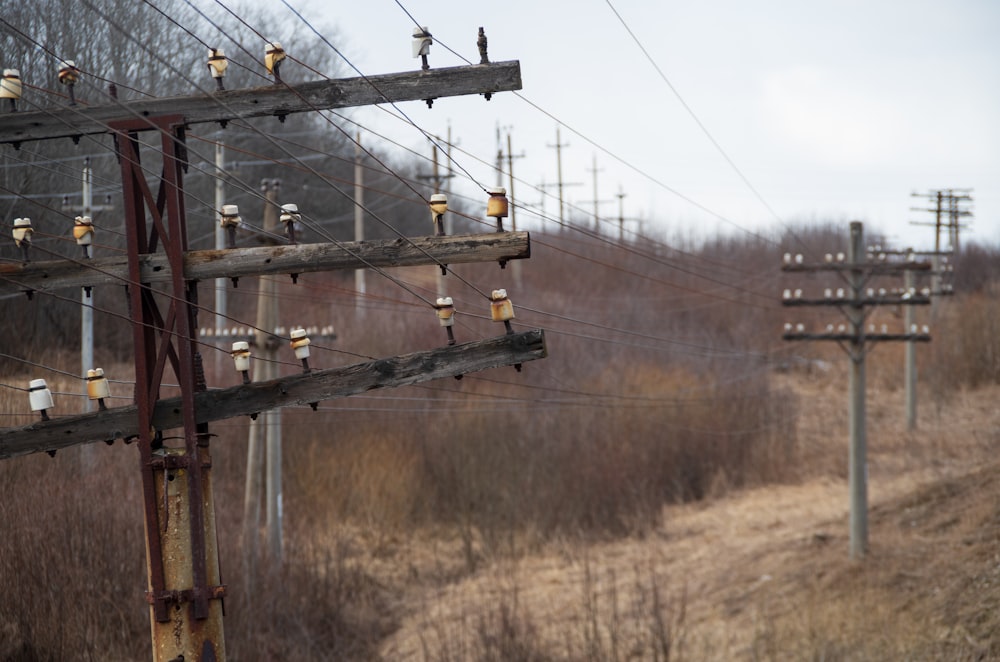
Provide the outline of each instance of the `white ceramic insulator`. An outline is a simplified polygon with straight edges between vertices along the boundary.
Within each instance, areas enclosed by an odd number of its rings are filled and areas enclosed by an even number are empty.
[[[34,379],[29,384],[29,398],[30,406],[32,411],[41,411],[50,409],[54,407],[54,403],[51,392],[47,387],[45,379]]]

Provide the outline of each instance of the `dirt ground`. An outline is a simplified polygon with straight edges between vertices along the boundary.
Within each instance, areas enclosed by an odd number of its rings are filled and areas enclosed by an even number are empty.
[[[381,648],[385,660],[472,659],[489,637],[506,632],[547,653],[539,659],[668,659],[652,653],[657,647],[674,659],[988,659],[1000,653],[997,607],[1000,596],[1000,468],[992,459],[1000,433],[999,388],[954,394],[946,407],[925,406],[917,432],[907,433],[902,422],[902,393],[869,388],[869,452],[870,550],[863,562],[848,559],[846,379],[798,375],[786,377],[803,400],[815,406],[798,420],[798,438],[808,471],[797,483],[731,491],[705,502],[667,507],[660,527],[641,537],[593,544],[556,542],[516,558],[487,563],[472,574],[464,573],[457,542],[440,541],[430,546],[413,540],[388,542],[370,569],[400,594],[401,627]]]

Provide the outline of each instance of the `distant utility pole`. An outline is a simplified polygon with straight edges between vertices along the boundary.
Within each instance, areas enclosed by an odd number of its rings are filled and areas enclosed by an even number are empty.
[[[559,204],[559,218],[561,226],[565,226],[564,203],[564,191],[563,193],[564,183],[562,169],[562,148],[570,145],[561,141],[560,128],[557,124],[556,131],[556,143],[553,145],[548,145],[548,147],[556,149],[557,163],[557,181]]]
[[[961,249],[960,240],[960,229],[970,227],[962,224],[960,219],[973,216],[972,211],[962,206],[973,202],[971,194],[972,189],[952,189],[948,191],[949,206],[948,210],[949,214],[949,236],[952,250],[956,255],[960,253]]]
[[[503,171],[504,153],[502,137],[502,128],[498,120],[496,127],[496,146],[497,150],[496,155],[496,163],[495,167],[497,176],[496,183],[497,187],[504,187],[504,182]]]
[[[515,188],[515,179],[513,171],[513,160],[516,158],[522,158],[526,156],[523,152],[517,155],[513,154],[512,147],[512,138],[511,133],[509,130],[506,137],[507,141],[507,153],[508,175],[509,186],[508,187],[509,209],[512,230],[517,232],[516,213],[517,201],[515,197],[514,186]]]
[[[593,175],[593,205],[594,231],[599,233],[600,229],[599,205],[610,201],[607,200],[600,200],[598,192],[598,172],[604,171],[602,167],[600,170],[597,166],[597,162],[596,153],[592,157],[592,167],[587,169]]]
[[[244,531],[243,544],[249,577],[253,575],[258,557],[262,486],[266,488],[267,542],[272,564],[281,560],[280,519],[278,512],[278,501],[280,497],[280,422],[279,411],[264,412],[250,422],[248,434],[248,448],[244,511]],[[276,360],[279,340],[275,334],[278,316],[277,284],[272,276],[260,276],[258,280],[258,296],[254,338],[255,354],[259,360],[254,375],[255,381],[268,381],[278,376]],[[280,181],[264,179],[261,183],[261,190],[264,196],[263,227],[266,239],[277,230]],[[273,538],[277,530],[277,543]]]
[[[356,135],[355,148],[354,179],[354,235],[356,243],[363,241],[365,236],[364,227],[363,178],[363,152],[361,144],[361,135],[359,130]],[[359,312],[364,311],[364,301],[366,294],[366,269],[360,268],[355,271],[355,309]]]
[[[916,349],[913,341],[907,341],[905,355],[904,373],[905,391],[905,406],[907,429],[911,431],[917,428],[917,395],[916,388],[917,382]],[[891,250],[877,244],[868,248],[868,253],[880,260],[892,257],[902,257],[908,262],[914,262],[919,258],[930,258],[934,261],[947,256],[950,252],[938,253],[931,251],[916,251],[910,247],[904,250]],[[951,284],[942,282],[942,275],[950,273],[951,265],[942,264],[940,272],[934,268],[932,263],[932,267],[929,271],[931,278],[935,280],[937,289],[925,287],[920,290],[922,295],[931,297],[932,311],[937,304],[939,296],[951,296],[954,292]],[[916,272],[908,269],[904,274],[904,292],[917,292]],[[916,328],[913,306],[905,306],[904,326],[907,330]]]
[[[215,143],[215,158],[216,174],[214,196],[216,214],[221,214],[225,201],[224,183],[226,174],[226,167],[224,157],[224,144],[221,139]],[[228,327],[226,316],[227,312],[227,282],[225,278],[218,278],[214,280],[215,316],[215,328],[216,336],[221,335],[222,330]],[[216,222],[215,233],[215,250],[221,250],[226,248],[226,229],[220,224]],[[217,359],[221,357],[221,353],[217,353]]]
[[[618,218],[619,230],[619,242],[624,244],[624,210],[623,201],[626,195],[620,185],[619,191],[616,195],[619,202],[619,214]]]
[[[86,377],[87,371],[95,367],[94,360],[93,304],[91,288],[87,287],[81,289],[81,375]],[[82,181],[81,202],[80,206],[63,205],[64,210],[78,212],[83,216],[92,218],[97,212],[110,210],[114,207],[109,204],[94,206],[93,201],[93,178],[89,155],[84,160],[84,166],[82,172]],[[83,400],[84,411],[92,411],[94,404],[88,397]],[[83,392],[86,393],[86,385]]]
[[[782,269],[787,272],[833,272],[846,284],[847,288],[827,289],[823,298],[804,298],[800,289],[784,291],[783,302],[784,306],[835,306],[847,318],[848,324],[828,325],[825,333],[807,332],[803,324],[785,324],[784,340],[831,340],[837,342],[847,353],[851,363],[849,378],[849,431],[850,557],[856,559],[864,557],[868,547],[866,418],[865,395],[865,362],[870,343],[890,341],[930,342],[931,338],[926,329],[919,333],[912,326],[901,333],[889,333],[885,325],[877,332],[873,323],[866,332],[865,324],[869,309],[883,305],[906,306],[930,304],[930,297],[908,289],[891,293],[868,286],[873,278],[881,276],[898,276],[910,271],[929,271],[929,263],[906,262],[896,263],[886,261],[883,256],[868,256],[865,252],[862,223],[853,221],[850,225],[850,240],[847,255],[827,255],[824,263],[807,265],[803,263],[803,255],[792,256],[786,252]]]
[[[911,221],[911,225],[931,226],[935,228],[935,243],[932,255],[932,277],[931,288],[934,295],[945,293],[942,276],[948,269],[944,265],[948,258],[958,252],[960,244],[960,229],[968,226],[961,223],[962,218],[970,217],[974,214],[965,206],[973,201],[971,193],[974,189],[939,189],[921,193],[912,192],[912,197],[924,198],[930,203],[931,207],[915,207],[910,210],[934,213],[934,222],[921,222]],[[942,230],[946,226],[948,234],[948,251],[942,250]],[[932,310],[932,316],[936,313],[937,305],[936,300]]]
[[[912,431],[917,427],[917,385],[916,342],[911,339],[906,341],[905,350],[904,378],[905,384],[905,414],[907,430]],[[916,327],[914,316],[915,310],[913,306],[904,306],[904,329],[912,332]],[[904,273],[904,292],[916,292],[915,272],[907,269]],[[907,262],[913,261],[912,249],[908,249]]]
[[[417,175],[419,179],[432,181],[432,186],[433,194],[439,194],[442,190],[442,180],[449,179],[454,176],[451,169],[449,160],[449,173],[442,176],[440,167],[438,143],[441,139],[435,136],[431,146],[432,150],[431,161],[432,159],[432,171],[430,175]],[[445,268],[433,267],[436,274],[437,291],[437,295],[441,297],[445,296],[445,286],[444,282],[445,274]],[[445,214],[446,219],[451,214]]]
[[[452,159],[452,129],[449,121],[447,129],[447,145],[446,156],[448,164],[447,173],[447,178],[450,183],[454,177],[454,163]],[[446,214],[444,221],[445,231],[448,236],[454,234],[454,227],[453,214]]]

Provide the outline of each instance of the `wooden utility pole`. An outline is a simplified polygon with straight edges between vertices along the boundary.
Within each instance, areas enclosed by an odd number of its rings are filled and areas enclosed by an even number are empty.
[[[127,255],[114,272],[96,272],[97,260],[83,268],[60,261],[5,270],[0,279],[9,288],[44,291],[103,282],[127,285],[134,349],[135,405],[44,421],[51,429],[32,425],[0,432],[0,457],[61,448],[98,439],[138,439],[147,557],[147,580],[154,662],[193,660],[221,662],[226,660],[221,608],[226,589],[220,575],[212,490],[209,422],[315,402],[380,387],[404,385],[544,357],[544,340],[540,332],[528,332],[333,370],[319,371],[208,391],[197,339],[197,284],[200,279],[314,271],[331,268],[301,261],[310,251],[328,265],[339,260],[355,269],[370,247],[289,246],[203,251],[200,262],[188,252],[183,180],[188,161],[185,132],[193,125],[338,108],[471,94],[489,95],[521,88],[519,63],[509,62],[308,83],[294,87],[279,85],[201,95],[9,114],[0,125],[0,143],[18,147],[22,142],[112,133],[122,173]],[[428,253],[413,252],[420,240],[381,245],[374,261],[388,265],[437,263]],[[162,169],[158,192],[153,192],[141,163],[139,133],[158,134]],[[160,391],[169,364],[182,395],[162,400]],[[425,238],[440,246],[470,245],[467,238]],[[465,261],[485,261],[488,250],[474,250]],[[166,445],[173,429],[182,429],[180,445]]]
[[[801,254],[794,258],[786,252],[782,269],[788,272],[835,272],[848,287],[827,290],[823,298],[802,297],[802,290],[786,290],[783,297],[783,306],[830,306],[838,308],[848,320],[848,325],[828,325],[825,333],[807,332],[802,324],[786,324],[783,340],[835,340],[847,352],[850,362],[848,404],[849,447],[850,557],[858,560],[866,554],[868,543],[867,496],[867,451],[865,397],[865,360],[871,343],[889,341],[928,342],[932,339],[926,331],[919,333],[909,327],[902,333],[891,333],[884,327],[878,333],[872,324],[866,332],[865,325],[868,309],[882,305],[910,306],[930,304],[930,297],[911,290],[889,294],[883,290],[865,289],[875,276],[898,276],[910,271],[930,271],[930,264],[913,262],[891,263],[877,257],[869,259],[863,243],[863,225],[859,222],[851,222],[847,255],[828,255],[823,264],[805,264]]]

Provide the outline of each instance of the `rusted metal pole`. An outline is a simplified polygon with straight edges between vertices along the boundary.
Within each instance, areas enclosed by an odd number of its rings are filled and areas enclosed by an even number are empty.
[[[158,532],[163,558],[169,560],[164,566],[164,584],[170,588],[156,594],[151,588],[147,598],[151,605],[159,600],[168,606],[166,620],[151,618],[151,628],[154,662],[171,662],[175,660],[225,661],[222,597],[226,594],[221,580],[214,514],[214,498],[209,477],[210,460],[207,447],[199,447],[194,455],[188,455],[186,448],[162,448],[153,452],[156,501],[156,517],[160,527]],[[206,567],[206,586],[202,589],[195,589],[195,564],[191,551],[195,543],[192,534],[195,525],[190,515],[196,509],[204,513],[199,532],[204,541],[205,555],[210,561]],[[191,479],[196,470],[200,475],[202,504],[192,504]],[[204,618],[191,618],[191,607],[200,599],[206,599],[208,610]]]
[[[114,123],[123,183],[130,282],[129,289],[135,356],[139,447],[143,489],[151,631],[154,662],[184,660],[225,660],[221,599],[225,592],[219,577],[213,506],[209,472],[208,427],[195,421],[194,392],[206,390],[196,339],[197,290],[195,282],[184,278],[183,267],[187,241],[182,172],[186,164],[183,121],[178,115]],[[180,406],[183,447],[164,447],[164,429],[153,429],[153,413],[168,362],[180,387]],[[171,305],[162,313],[150,287],[142,284],[139,262],[162,247],[171,268]],[[135,132],[148,129],[151,124],[161,131],[162,172],[158,194],[153,196],[139,163],[139,145]]]

